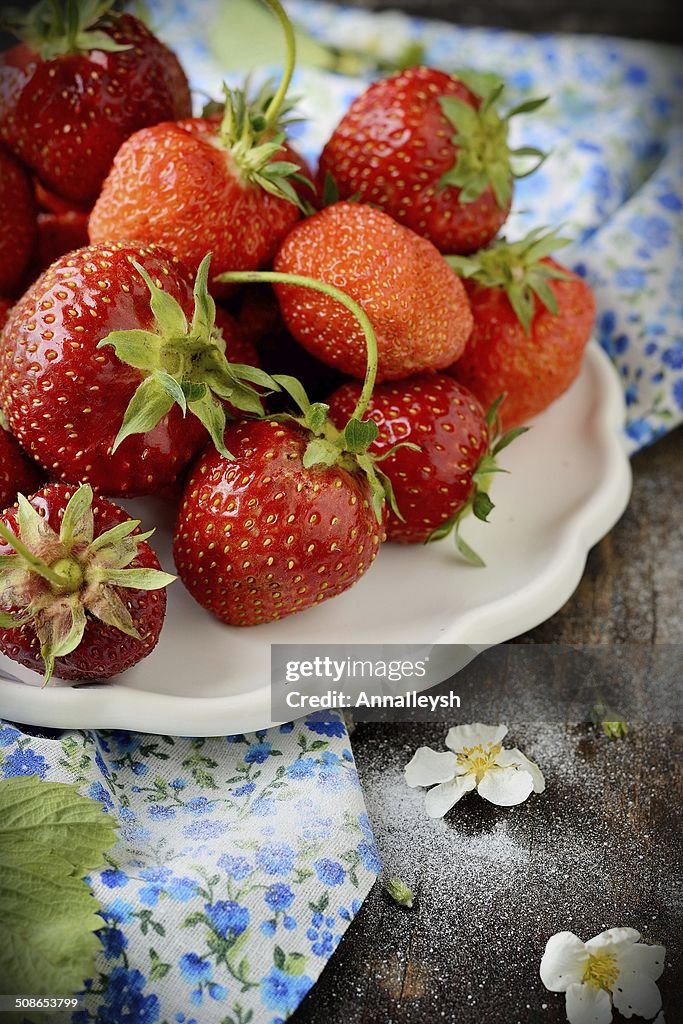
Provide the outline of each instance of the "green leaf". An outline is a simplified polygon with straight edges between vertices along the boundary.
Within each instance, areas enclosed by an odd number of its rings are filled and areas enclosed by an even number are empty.
[[[249,71],[258,66],[279,66],[283,58],[283,48],[282,31],[277,21],[259,0],[230,0],[229,4],[218,5],[214,29],[209,35],[209,43],[221,65],[227,71]],[[308,65],[325,68],[332,66],[334,60],[330,51],[301,28],[295,27],[297,58],[298,65]]]
[[[376,423],[372,419],[364,420],[359,420],[352,417],[347,424],[344,430],[344,436],[345,446],[347,450],[353,453],[364,453],[377,437],[379,431]]]
[[[215,303],[208,290],[208,277],[211,259],[211,254],[207,253],[199,266],[195,280],[193,292],[194,296],[194,311],[191,331],[193,335],[204,336],[210,336],[215,322],[215,314],[216,310]]]
[[[118,359],[122,362],[141,370],[151,371],[158,367],[160,358],[161,337],[154,333],[141,330],[128,330],[124,331],[113,331],[99,342],[97,348],[112,346]]]
[[[175,404],[179,405],[184,415],[187,410],[187,401],[185,392],[182,387],[174,377],[167,373],[159,370],[153,374],[154,378],[161,386],[167,395]]]
[[[124,440],[132,434],[148,432],[168,413],[175,403],[164,387],[155,376],[149,376],[142,381],[132,398],[128,406],[120,429],[113,446],[113,451],[117,450]]]
[[[150,291],[150,305],[157,324],[164,337],[170,338],[187,335],[188,330],[188,324],[183,310],[174,298],[153,282],[146,270],[138,262],[133,261],[132,265],[142,277]]]
[[[549,96],[526,100],[513,108],[506,114],[507,119],[520,114],[534,112],[548,102]]]
[[[116,830],[99,803],[81,796],[73,785],[43,781],[35,776],[13,778],[0,782],[0,919],[3,923],[3,937],[0,946],[0,993],[5,994],[39,995],[70,994],[81,990],[85,979],[93,975],[96,955],[101,947],[94,932],[102,927],[102,919],[97,913],[100,907],[82,880],[83,873],[104,864],[104,853],[116,842]]]
[[[294,976],[299,976],[304,973],[306,966],[306,958],[304,954],[294,952],[287,954],[284,964],[284,971],[288,974]]]
[[[493,509],[494,505],[488,494],[484,491],[477,490],[473,498],[472,509],[475,516],[482,521],[487,522],[487,517]]]
[[[514,428],[506,433],[497,441],[492,450],[492,456],[496,456],[513,442],[519,436],[531,429],[530,427],[521,426],[523,427]]]
[[[273,959],[275,966],[281,970],[284,970],[286,961],[285,953],[280,946],[276,945],[273,951]]]
[[[313,438],[308,444],[303,459],[303,466],[308,469],[316,465],[332,466],[337,462],[340,453],[338,448],[333,444],[325,439],[321,438]]]
[[[401,879],[397,877],[392,877],[386,881],[384,887],[389,896],[397,903],[401,906],[408,908],[412,908],[414,904],[414,894],[408,885]]]
[[[225,409],[222,403],[208,391],[203,397],[189,403],[190,410],[203,424],[207,430],[218,452],[225,458],[232,458],[225,445],[224,438],[226,427],[226,418]]]
[[[25,496],[19,493],[18,498],[19,508],[17,518],[20,539],[30,551],[41,548],[47,538],[58,544],[59,538],[47,522],[29,502]]]
[[[464,134],[477,132],[479,124],[479,120],[477,112],[474,108],[463,100],[452,96],[440,96],[439,103],[444,114],[451,123],[458,131]]]
[[[176,577],[160,570],[145,568],[138,569],[128,569],[110,570],[106,572],[106,581],[113,585],[131,589],[152,590],[162,589],[175,581]]]
[[[485,567],[485,563],[481,557],[466,543],[456,528],[455,537],[456,546],[461,555],[472,565],[478,567]]]
[[[60,539],[64,545],[67,553],[71,551],[74,541],[92,543],[94,531],[94,520],[92,508],[93,492],[90,484],[84,484],[79,487],[71,497],[64,511],[60,532]]]
[[[111,818],[104,813],[100,803],[80,795],[74,786],[56,782],[45,782],[33,775],[0,781],[0,850],[4,850],[9,839],[13,837],[22,842],[29,839],[44,846],[49,852],[61,855],[75,868],[85,871],[102,863],[103,855],[116,841],[116,830]]]
[[[275,374],[273,379],[294,401],[304,415],[308,415],[311,405],[310,401],[303,386],[297,378],[287,375]]]
[[[329,406],[323,403],[312,404],[306,417],[306,424],[313,433],[318,434],[322,432],[327,421],[329,409]]]

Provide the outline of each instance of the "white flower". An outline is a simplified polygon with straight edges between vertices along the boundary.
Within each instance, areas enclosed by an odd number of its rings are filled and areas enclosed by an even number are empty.
[[[616,1008],[625,1018],[635,1015],[649,1019],[653,1018],[661,1008],[661,997],[655,982],[664,969],[665,947],[640,944],[641,933],[631,928],[614,928],[603,932],[585,943],[571,932],[560,932],[549,938],[540,966],[541,981],[550,991],[566,992],[566,1011],[569,1024],[609,1024],[612,1020],[612,1007]]]
[[[438,752],[428,747],[419,748],[405,769],[406,782],[410,787],[433,786],[426,795],[425,806],[430,817],[441,817],[467,793],[475,788],[482,797],[499,806],[512,806],[522,802],[533,792],[542,793],[546,783],[539,768],[518,750],[503,748],[502,741],[508,731],[506,725],[492,726],[475,723],[451,728],[444,742],[450,751]]]

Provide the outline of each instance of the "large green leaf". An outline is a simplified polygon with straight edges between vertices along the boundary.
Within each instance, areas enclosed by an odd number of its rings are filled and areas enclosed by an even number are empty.
[[[230,3],[219,5],[215,28],[209,36],[209,42],[224,71],[247,71],[257,66],[283,65],[285,46],[281,28],[276,18],[260,0],[230,0]],[[302,65],[308,65],[325,68],[332,66],[334,60],[329,50],[300,28],[295,26],[297,50],[297,62]]]
[[[73,785],[41,781],[36,775],[0,781],[0,920],[2,924],[2,941],[0,945],[0,994],[69,996],[80,990],[86,978],[92,976],[99,944],[94,932],[103,926],[98,904],[82,877],[86,871],[103,863],[105,851],[116,841],[115,828],[98,803],[80,795]]]

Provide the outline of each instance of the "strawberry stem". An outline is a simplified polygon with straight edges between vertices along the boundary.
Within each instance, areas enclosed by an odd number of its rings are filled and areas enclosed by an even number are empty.
[[[268,271],[236,271],[219,274],[216,280],[222,283],[263,283],[286,284],[308,288],[323,293],[346,307],[357,319],[364,333],[367,351],[367,365],[365,378],[362,390],[351,418],[357,420],[361,420],[366,411],[373,392],[376,380],[378,360],[377,344],[374,330],[370,321],[362,307],[343,291],[325,282],[304,276]]]
[[[277,91],[271,99],[265,112],[265,121],[266,127],[272,127],[276,122],[290,85],[296,61],[296,42],[293,27],[286,13],[279,0],[262,0],[273,11],[282,26],[285,37],[286,47],[285,69]]]
[[[38,558],[0,521],[0,538],[13,547],[16,552],[32,570],[54,586],[63,589],[68,589],[70,585],[70,579],[57,573]]]

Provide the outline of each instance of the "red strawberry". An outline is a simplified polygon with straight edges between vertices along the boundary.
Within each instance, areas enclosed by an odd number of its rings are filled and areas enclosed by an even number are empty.
[[[342,288],[364,308],[376,331],[379,356],[378,380],[395,379],[447,366],[461,355],[473,321],[463,285],[431,243],[370,206],[341,201],[304,220],[288,235],[273,264],[278,272],[312,276]],[[327,296],[311,296],[301,288],[278,284],[276,289],[286,323],[294,337],[314,356],[346,373],[360,378],[364,375],[365,359],[362,333],[350,314]]]
[[[489,432],[484,412],[479,403],[466,389],[445,374],[435,374],[379,385],[374,392],[366,414],[378,425],[379,433],[369,450],[380,457],[402,442],[417,444],[418,448],[400,447],[381,461],[382,469],[391,481],[401,518],[390,512],[387,524],[388,540],[412,543],[426,541],[436,529],[459,514],[472,498],[476,488],[474,477],[489,446]],[[337,427],[346,423],[360,396],[361,385],[352,381],[342,387],[329,398],[330,414]]]
[[[256,159],[258,170],[250,171],[247,162],[257,150],[256,145],[242,157],[238,145],[214,120],[198,119],[177,123],[163,123],[136,133],[121,147],[91,215],[89,228],[91,241],[136,238],[170,247],[194,270],[210,250],[214,274],[231,269],[256,269],[270,262],[283,238],[300,216],[297,197],[287,177],[303,168],[300,159],[282,142],[261,143],[262,156]],[[276,168],[271,178],[269,168]]]
[[[15,438],[2,427],[2,417],[0,413],[0,509],[4,509],[15,501],[18,492],[31,493],[39,486],[40,478],[34,467],[30,463],[24,454]]]
[[[47,188],[75,203],[86,205],[95,199],[118,148],[129,135],[145,126],[190,115],[191,105],[187,82],[175,56],[135,17],[110,11],[111,3],[68,5],[65,13],[58,4],[40,4],[40,17],[35,16],[38,9],[13,19],[12,29],[23,41],[0,57],[0,136],[35,173]],[[78,9],[77,25],[70,16]]]
[[[0,146],[0,294],[11,294],[19,286],[31,258],[36,236],[36,210],[30,180],[22,167],[5,149]]]
[[[63,214],[75,212],[88,214],[88,209],[68,201],[44,188],[38,179],[34,179],[34,188],[36,200],[41,211],[49,213],[59,214]]]
[[[347,589],[366,571],[374,559],[384,532],[385,499],[393,500],[387,478],[376,468],[367,448],[377,435],[376,425],[362,418],[373,388],[376,363],[376,339],[368,319],[358,305],[344,293],[318,280],[299,278],[298,283],[343,304],[361,324],[368,351],[368,368],[361,396],[342,431],[327,418],[327,406],[309,402],[299,382],[289,376],[275,378],[300,408],[302,415],[278,417],[282,422],[265,421],[235,424],[227,429],[225,441],[236,457],[231,461],[208,450],[195,466],[187,482],[175,533],[174,552],[179,574],[197,601],[227,624],[251,625],[274,620],[307,608]],[[286,281],[286,277],[275,272],[225,274],[230,283]]]
[[[79,211],[73,210],[62,213],[39,212],[37,221],[38,227],[38,237],[34,263],[35,270],[32,275],[33,280],[60,257],[88,245],[88,215]]]
[[[187,481],[174,539],[174,556],[179,575],[196,601],[223,621],[239,627],[276,620],[339,594],[354,584],[373,562],[383,533],[372,507],[372,494],[366,477],[337,464],[306,466],[304,460],[308,439],[304,431],[294,426],[262,421],[232,425],[226,433],[225,443],[236,458],[231,462],[210,448],[199,460]]]
[[[149,534],[139,534],[139,521],[133,520],[118,506],[100,498],[93,503],[92,489],[86,485],[76,488],[60,484],[49,484],[28,500],[24,497],[0,516],[0,651],[15,661],[45,676],[46,683],[52,675],[69,680],[105,679],[125,671],[151,653],[157,643],[165,616],[166,596],[163,588],[175,578],[160,571],[159,561],[147,541]]]
[[[207,292],[208,256],[201,265],[193,293],[190,274],[175,256],[156,246],[117,243],[84,248],[61,258],[40,278],[13,309],[4,333],[0,362],[0,398],[11,428],[26,450],[59,479],[88,481],[97,492],[118,495],[152,494],[171,483],[208,440],[207,430],[221,450],[226,415],[224,402],[243,410],[260,413],[260,400],[243,378],[260,380],[259,370],[234,371],[224,357],[224,343],[214,326],[215,305]]]
[[[565,392],[579,373],[584,350],[590,338],[595,315],[595,299],[585,281],[547,256],[566,241],[538,228],[520,242],[508,243],[503,240],[469,258],[454,257],[450,262],[465,278],[474,318],[474,327],[464,353],[448,372],[475,394],[485,407],[501,394],[507,395],[500,416],[506,428],[522,423],[539,413]]]
[[[530,148],[511,152],[508,145],[508,120],[516,114],[536,109],[544,100],[527,101],[502,117],[495,106],[504,85],[494,76],[467,76],[465,80],[428,67],[413,67],[373,84],[353,102],[322,152],[319,173],[321,187],[326,175],[332,175],[340,198],[347,199],[355,195],[378,206],[431,242],[444,253],[468,253],[490,242],[506,219],[510,209],[515,171],[512,164],[514,156],[543,155]]]

